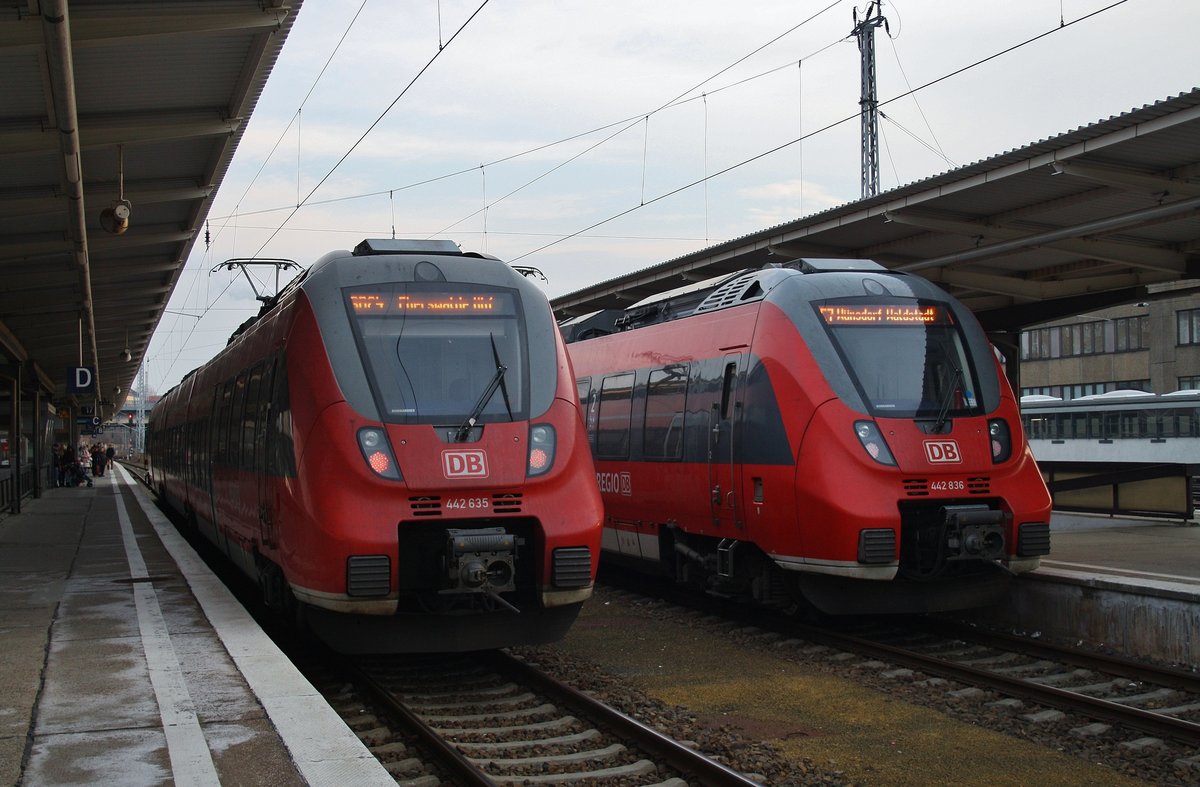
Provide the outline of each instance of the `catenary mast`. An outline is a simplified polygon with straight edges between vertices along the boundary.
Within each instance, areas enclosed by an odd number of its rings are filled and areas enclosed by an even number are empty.
[[[861,22],[858,18],[858,9],[854,9],[855,25],[851,34],[857,38],[861,64],[861,87],[860,92],[861,122],[861,194],[863,198],[879,193],[879,156],[874,35],[875,28],[881,25],[887,30],[887,21],[882,15],[881,0],[871,0]]]

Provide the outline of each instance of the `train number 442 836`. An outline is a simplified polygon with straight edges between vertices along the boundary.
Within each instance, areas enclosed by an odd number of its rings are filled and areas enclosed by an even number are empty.
[[[450,498],[446,503],[445,508],[453,510],[467,509],[472,510],[481,510],[490,508],[490,502],[489,498],[483,497],[459,497],[455,498]]]
[[[963,491],[966,487],[965,481],[959,480],[938,480],[930,483],[929,488],[933,491]]]

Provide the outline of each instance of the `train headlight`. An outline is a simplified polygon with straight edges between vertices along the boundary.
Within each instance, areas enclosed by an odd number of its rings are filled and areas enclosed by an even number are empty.
[[[545,473],[552,467],[555,457],[556,436],[554,428],[548,424],[538,424],[530,427],[529,436],[529,448],[527,468],[527,477],[534,477]]]
[[[1012,443],[1011,432],[1006,421],[1002,419],[991,419],[988,423],[990,449],[993,463],[1001,463],[1009,459],[1012,453]]]
[[[854,425],[856,435],[869,456],[877,462],[884,465],[895,466],[896,462],[888,446],[876,424],[870,421],[857,421]]]
[[[401,475],[385,433],[382,429],[374,428],[363,428],[357,433],[359,447],[368,466],[380,477],[392,480],[401,480]]]

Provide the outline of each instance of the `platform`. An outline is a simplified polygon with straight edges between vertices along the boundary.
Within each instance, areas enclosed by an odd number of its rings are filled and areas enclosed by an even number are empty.
[[[1063,640],[1082,642],[1134,658],[1188,665],[1200,664],[1200,528],[1193,522],[1054,513],[1051,522],[1051,551],[1038,570],[1018,577],[1004,602],[960,616],[970,620]]]
[[[307,785],[388,784],[396,783],[301,674],[290,663],[158,511],[145,492],[119,466],[87,487],[52,489],[0,521],[0,632],[3,642],[0,676],[0,783],[19,785],[172,784]]]

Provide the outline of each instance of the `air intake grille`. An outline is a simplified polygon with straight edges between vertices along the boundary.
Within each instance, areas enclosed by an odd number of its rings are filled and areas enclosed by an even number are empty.
[[[347,561],[347,595],[354,597],[377,597],[389,595],[390,589],[390,558],[385,555],[371,555],[367,556],[350,556]]]
[[[520,513],[522,509],[522,493],[497,493],[492,496],[493,511],[496,513]]]
[[[727,307],[763,296],[763,291],[757,280],[760,272],[756,270],[746,273],[723,284],[707,296],[695,309],[695,313],[707,312]]]
[[[1019,556],[1026,557],[1031,556],[1046,555],[1050,553],[1050,529],[1048,523],[1023,523],[1019,526],[1017,551]]]
[[[553,586],[557,588],[577,588],[586,587],[592,582],[590,549],[586,547],[556,548],[553,553]]]
[[[967,490],[970,495],[983,495],[990,494],[990,477],[977,477],[967,479]]]
[[[928,480],[924,479],[904,479],[902,482],[906,495],[911,497],[929,496]]]
[[[858,551],[858,562],[866,564],[886,564],[894,561],[896,552],[896,531],[892,529],[867,529],[860,531]]]
[[[432,517],[441,516],[441,499],[437,496],[421,496],[417,497],[410,497],[409,499],[413,517]]]

